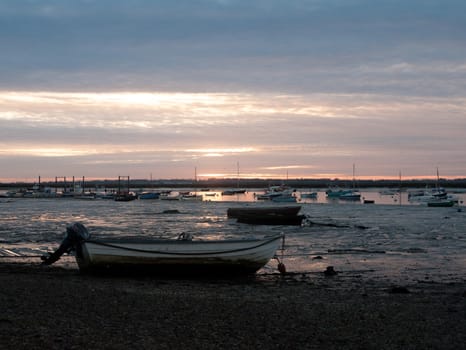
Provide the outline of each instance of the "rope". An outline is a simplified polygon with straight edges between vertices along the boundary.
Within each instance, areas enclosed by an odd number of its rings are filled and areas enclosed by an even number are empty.
[[[278,264],[277,268],[281,275],[285,275],[286,273],[286,267],[284,263],[283,264],[283,260],[285,245],[285,236],[283,233],[282,237],[281,256],[281,258],[280,258],[276,255],[273,257],[277,260]]]
[[[139,252],[152,254],[173,255],[190,256],[195,255],[193,256],[212,255],[230,253],[245,251],[257,248],[265,245],[275,240],[280,239],[283,235],[279,235],[271,238],[261,243],[251,247],[234,249],[222,251],[205,252],[201,252],[197,253],[195,252],[188,253],[190,252],[172,252],[151,250],[147,250],[127,247],[125,247],[113,244],[102,242],[90,240],[84,241],[87,242],[108,247],[125,250]]]

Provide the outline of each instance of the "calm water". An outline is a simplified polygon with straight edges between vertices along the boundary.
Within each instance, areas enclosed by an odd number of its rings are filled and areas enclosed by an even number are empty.
[[[272,205],[268,203],[245,202],[252,192],[241,196],[229,196],[228,201],[182,201],[140,200],[129,202],[119,202],[104,200],[42,199],[0,199],[0,255],[6,255],[5,249],[24,255],[39,255],[55,249],[62,240],[67,223],[78,221],[86,225],[93,236],[138,236],[175,238],[182,232],[192,232],[197,239],[216,239],[261,236],[282,232],[286,235],[285,249],[280,252],[289,272],[320,272],[330,265],[343,274],[364,274],[396,281],[466,281],[466,209],[462,206],[450,208],[430,208],[419,205],[404,205],[394,205],[393,198],[381,196],[376,192],[361,193],[364,197],[376,200],[376,205],[353,203],[328,202],[322,199],[302,201],[301,213],[306,215],[312,223],[301,227],[289,226],[254,226],[236,223],[234,219],[227,219],[226,212],[229,207],[249,205]],[[276,272],[276,261],[271,261],[260,273]],[[177,214],[163,213],[167,210],[179,210]],[[40,262],[39,258],[32,258],[32,262]],[[62,264],[72,260],[63,259]]]

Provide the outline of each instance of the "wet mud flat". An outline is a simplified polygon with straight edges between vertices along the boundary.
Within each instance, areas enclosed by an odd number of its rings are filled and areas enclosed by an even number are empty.
[[[90,276],[80,274],[76,269],[59,266],[43,266],[27,263],[0,263],[0,337],[3,348],[28,349],[77,349],[88,348],[111,349],[256,349],[336,349],[462,349],[466,343],[466,282],[419,282],[406,285],[393,285],[391,281],[355,273],[341,273],[328,277],[324,273],[261,274],[252,277],[229,279],[164,279],[145,276]]]

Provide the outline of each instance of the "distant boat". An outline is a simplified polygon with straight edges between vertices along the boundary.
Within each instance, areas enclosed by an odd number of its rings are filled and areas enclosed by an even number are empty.
[[[379,190],[379,194],[382,196],[393,196],[397,194],[398,192],[398,190],[390,189],[385,189],[380,191]]]
[[[143,200],[148,199],[159,199],[160,195],[160,193],[156,192],[143,192],[138,195],[138,198]]]
[[[291,195],[294,191],[287,186],[283,184],[279,186],[270,186],[267,190],[266,189],[264,194],[259,194],[255,197],[259,200],[273,200],[273,198],[278,197],[285,195]]]
[[[181,199],[184,200],[197,201],[195,200],[201,201],[203,200],[203,196],[198,194],[189,192],[189,193],[181,195]]]
[[[171,192],[167,193],[163,193],[159,198],[162,200],[179,200],[183,197],[182,196],[179,192]]]
[[[223,195],[230,195],[243,194],[247,191],[244,189],[229,189],[231,190],[226,190],[221,193]]]
[[[239,182],[240,182],[239,163],[238,161],[237,163],[237,188],[235,189],[231,189],[223,191],[221,194],[226,196],[231,195],[243,194],[247,191],[244,189],[240,189]]]
[[[92,192],[84,192],[86,193],[75,194],[74,197],[75,199],[86,200],[92,200],[96,199],[96,194]]]
[[[441,199],[445,199],[449,196],[445,189],[440,187],[438,187],[431,189],[427,188],[419,190],[410,191],[408,194],[408,200],[413,202],[428,202],[434,200]]]
[[[455,201],[451,200],[432,200],[427,202],[427,206],[430,207],[451,207],[455,205],[456,203]]]
[[[117,192],[114,196],[114,200],[117,201],[122,202],[126,202],[131,201],[136,199],[137,197],[134,193],[130,192]]]
[[[326,192],[327,198],[339,198],[344,195],[348,195],[352,193],[353,191],[349,189],[341,189],[338,187],[332,187],[328,189],[327,190]]]
[[[281,196],[283,194],[281,193],[271,193],[267,192],[263,194],[257,194],[256,197],[257,200],[270,200],[275,197]]]
[[[333,187],[329,188],[326,192],[327,198],[331,198],[344,200],[359,201],[361,197],[361,195],[358,190],[355,189],[356,182],[355,177],[355,166],[353,163],[353,178],[352,182],[353,184],[353,188],[351,189],[341,189],[337,187]]]
[[[283,195],[273,197],[272,200],[274,202],[285,202],[289,203],[294,202],[295,204],[296,200],[297,202],[296,197],[295,197],[289,194],[281,194]]]
[[[126,202],[134,200],[137,198],[136,194],[132,192],[130,192],[130,177],[128,176],[119,176],[118,179],[118,191],[115,193],[114,198],[115,201],[124,202]],[[123,180],[126,179],[127,183],[127,188],[126,190],[122,190],[122,186],[121,181]]]
[[[442,202],[448,202],[449,200],[453,200],[448,194],[444,188],[439,186],[440,179],[439,175],[439,171],[437,167],[437,179],[435,188],[431,189],[427,188],[427,187],[423,190],[412,191],[408,193],[408,200],[418,202],[427,202],[427,203],[431,202],[435,204],[437,202],[441,203]]]
[[[114,200],[115,198],[115,193],[111,192],[106,192],[102,193],[99,193],[95,196],[97,196],[97,198],[109,200]]]
[[[343,194],[339,197],[337,197],[341,200],[358,201],[360,200],[361,196],[362,195],[358,192],[354,191],[350,191],[350,192]]]
[[[181,236],[177,239],[141,239],[111,240],[90,239],[90,234],[82,224],[76,223],[67,227],[67,236],[58,249],[53,253],[43,257],[44,264],[50,264],[58,260],[63,253],[71,249],[76,251],[76,258],[80,271],[85,272],[148,272],[156,274],[173,275],[213,274],[225,277],[234,274],[250,274],[254,273],[268,263],[274,256],[283,238],[282,234],[269,237],[250,239],[222,240],[195,240],[188,235]]]
[[[302,192],[304,193],[300,193],[300,198],[303,199],[316,199],[318,197],[318,193],[316,192]]]

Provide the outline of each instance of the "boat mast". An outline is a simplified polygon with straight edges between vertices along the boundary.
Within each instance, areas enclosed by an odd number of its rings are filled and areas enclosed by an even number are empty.
[[[402,203],[402,182],[401,171],[400,169],[399,176],[399,204],[401,207]]]

